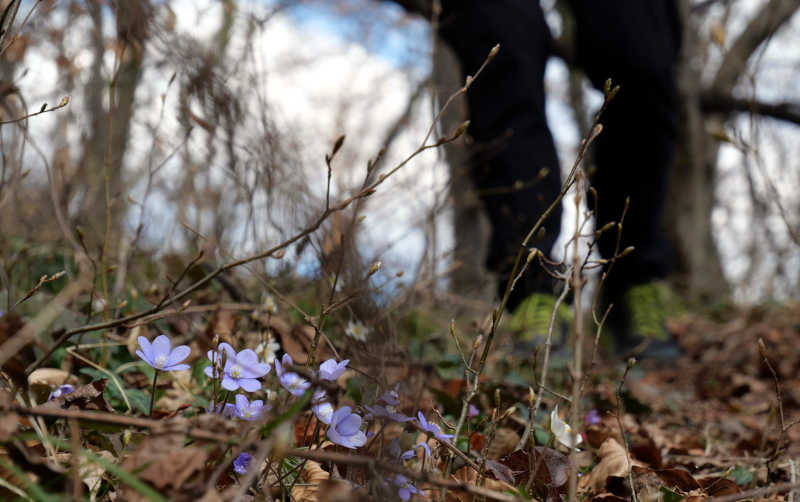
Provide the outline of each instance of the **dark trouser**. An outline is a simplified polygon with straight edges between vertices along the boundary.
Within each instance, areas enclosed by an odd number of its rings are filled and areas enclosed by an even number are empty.
[[[601,89],[608,77],[621,89],[601,119],[604,129],[596,141],[595,152],[596,171],[591,181],[599,196],[597,226],[620,219],[626,198],[630,196],[630,207],[625,219],[621,248],[632,245],[637,250],[616,264],[606,288],[613,297],[633,284],[668,276],[672,252],[661,228],[669,168],[673,160],[677,134],[678,104],[673,67],[679,51],[680,33],[674,0],[571,0],[576,23],[578,59],[595,87]],[[469,132],[473,140],[471,173],[493,227],[487,267],[507,277],[522,240],[556,196],[561,184],[560,168],[553,140],[545,119],[543,74],[551,49],[551,37],[537,0],[445,0],[440,33],[456,52],[465,74],[474,74],[495,44],[501,44],[500,52],[468,91],[471,124]],[[507,305],[512,308],[534,291],[552,291],[552,282],[547,274],[532,270],[521,279]],[[545,231],[528,244],[549,254],[561,228],[561,208],[557,206],[545,223]],[[613,257],[616,241],[616,232],[607,232],[598,244],[603,257]]]

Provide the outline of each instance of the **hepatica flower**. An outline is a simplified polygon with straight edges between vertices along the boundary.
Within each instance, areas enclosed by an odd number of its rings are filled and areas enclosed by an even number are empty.
[[[420,410],[418,413],[418,421],[423,430],[432,434],[438,439],[442,441],[448,442],[455,436],[452,434],[443,434],[438,424],[433,423],[427,421],[425,417]]]
[[[234,460],[233,465],[234,471],[238,474],[245,475],[248,467],[252,459],[251,455],[245,452],[243,452]]]
[[[180,345],[171,350],[171,343],[168,337],[162,334],[156,338],[152,343],[142,336],[137,337],[140,349],[136,351],[136,354],[154,369],[162,371],[174,371],[185,370],[191,367],[187,364],[178,364],[190,355],[190,348],[186,345]]]
[[[345,371],[349,360],[347,359],[338,363],[333,359],[328,359],[320,365],[319,372],[319,378],[323,380],[336,381]]]
[[[71,393],[75,390],[73,386],[69,384],[65,384],[60,386],[51,392],[48,397],[48,401],[55,399],[67,394]]]
[[[373,416],[378,417],[387,418],[396,422],[407,422],[414,419],[398,412],[394,406],[384,406],[377,404],[373,406],[366,405],[364,406]]]
[[[358,341],[366,342],[368,334],[368,330],[361,322],[357,321],[349,321],[345,328],[345,333],[352,338]]]
[[[312,410],[318,420],[326,425],[330,425],[331,420],[334,413],[334,409],[330,402],[327,401],[327,396],[324,390],[320,389],[315,392],[312,399]]]
[[[243,394],[237,394],[235,398],[235,416],[241,419],[250,421],[257,420],[263,412],[268,410],[270,406],[264,406],[263,401],[261,400],[257,400],[249,401]]]
[[[417,494],[421,491],[413,485],[413,484],[408,478],[401,474],[397,474],[392,480],[393,484],[398,487],[398,495],[404,502],[409,500],[412,494]]]
[[[296,373],[291,371],[287,371],[286,367],[290,367],[294,364],[290,354],[284,354],[281,361],[275,360],[275,367],[281,386],[283,387],[293,395],[298,396],[302,396],[311,385],[311,383]]]
[[[403,461],[405,461],[415,457],[417,455],[416,450],[418,448],[423,448],[426,456],[430,458],[431,452],[430,447],[425,442],[421,442],[413,446],[413,448],[402,453],[400,457]]]
[[[232,403],[226,403],[223,405],[221,404],[217,405],[215,413],[225,418],[233,418],[236,414],[236,405]],[[206,413],[213,413],[212,408],[210,403],[206,409]]]
[[[351,407],[345,406],[335,411],[331,418],[331,421],[327,430],[327,437],[336,444],[352,449],[358,448],[366,443],[367,438],[363,431],[360,430],[362,420],[360,416],[351,412]]]
[[[251,349],[245,349],[237,353],[229,344],[224,342],[219,345],[219,351],[208,351],[208,358],[213,364],[205,369],[205,374],[211,378],[215,378],[215,365],[217,369],[217,377],[219,377],[219,367],[224,363],[222,370],[222,387],[227,390],[234,391],[240,388],[248,392],[253,392],[260,389],[261,385],[258,379],[269,372],[270,366],[260,362],[257,353]]]
[[[285,372],[280,378],[281,385],[291,394],[295,396],[302,396],[311,385],[311,383],[296,373],[292,372]]]
[[[550,422],[550,430],[558,441],[568,448],[576,446],[582,442],[582,437],[578,435],[574,435],[571,426],[559,418],[558,413],[558,407],[556,405],[551,413]],[[573,446],[573,440],[575,441]]]

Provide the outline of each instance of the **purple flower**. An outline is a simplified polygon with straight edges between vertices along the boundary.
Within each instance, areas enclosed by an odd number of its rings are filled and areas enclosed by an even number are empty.
[[[279,378],[284,374],[284,366],[293,366],[293,360],[289,354],[284,354],[281,361],[275,360],[275,365],[276,373]]]
[[[383,406],[377,404],[373,406],[366,405],[364,406],[370,413],[376,417],[383,417],[398,422],[407,422],[414,419],[396,411],[396,409],[392,406]]]
[[[398,391],[395,389],[391,389],[386,391],[380,396],[379,400],[381,400],[388,405],[393,406],[398,406],[400,403],[400,397]]]
[[[187,364],[178,364],[190,355],[190,348],[186,345],[180,345],[171,350],[171,343],[168,337],[162,334],[155,338],[152,344],[143,336],[138,336],[138,342],[141,349],[136,351],[136,354],[154,369],[164,371],[174,371],[185,370],[191,367]]]
[[[448,442],[455,436],[452,434],[443,434],[438,424],[428,422],[420,410],[418,413],[418,420],[420,425],[424,431],[431,433],[438,439],[442,441]]]
[[[252,458],[250,454],[243,452],[235,459],[233,463],[233,467],[235,472],[241,475],[245,475],[248,467]]]
[[[236,406],[231,403],[225,403],[224,405],[218,404],[216,408],[216,412],[212,411],[211,405],[210,403],[206,409],[207,414],[213,412],[225,418],[233,418],[236,414]]]
[[[295,396],[302,396],[311,385],[309,381],[303,378],[296,373],[292,372],[285,372],[280,377],[280,383],[289,393]]]
[[[312,399],[312,410],[319,421],[329,426],[334,412],[334,409],[331,403],[327,402],[327,396],[324,390],[320,389],[315,392]]]
[[[263,412],[268,410],[270,406],[264,406],[262,400],[253,400],[251,403],[243,394],[237,394],[235,398],[235,415],[240,419],[252,421],[258,419]]]
[[[601,417],[596,409],[591,409],[585,417],[585,421],[587,425],[595,425],[601,423]]]
[[[327,437],[336,444],[343,446],[347,448],[354,449],[364,445],[367,440],[366,435],[360,429],[362,420],[360,416],[351,412],[351,407],[345,406],[335,411],[331,419],[331,422],[327,430]]]
[[[319,372],[319,378],[323,380],[335,381],[345,372],[349,360],[347,359],[338,363],[333,359],[328,359],[320,365]]]
[[[411,481],[408,478],[401,474],[397,474],[391,481],[398,487],[398,495],[404,502],[409,500],[412,494],[416,494],[420,493],[419,489],[415,487]]]
[[[222,387],[227,390],[233,391],[241,388],[249,393],[260,389],[261,385],[258,379],[268,373],[270,369],[269,365],[259,362],[257,353],[250,349],[245,349],[237,353],[229,344],[224,342],[219,345],[219,351],[208,351],[208,357],[212,364],[204,370],[205,374],[211,378],[215,378],[215,366],[217,367],[216,376],[220,376],[219,367],[224,363],[222,370]]]
[[[65,384],[60,386],[51,392],[48,397],[48,401],[55,399],[67,394],[71,393],[75,390],[73,386],[69,384]]]
[[[430,457],[431,453],[430,447],[424,442],[420,442],[412,447],[412,449],[406,451],[401,454],[400,458],[404,461],[408,460],[416,456],[416,449],[422,447],[424,450],[427,457]]]
[[[468,408],[468,417],[471,417],[469,418],[475,417],[479,415],[479,411],[477,407],[475,405],[471,404],[470,404]]]

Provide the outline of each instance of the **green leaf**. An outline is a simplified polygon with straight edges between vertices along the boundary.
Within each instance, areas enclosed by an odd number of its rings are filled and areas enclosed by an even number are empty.
[[[540,427],[536,426],[534,428],[534,436],[537,444],[541,445],[545,445],[549,444],[553,436],[550,432]]]
[[[346,396],[350,397],[358,406],[363,402],[363,398],[361,386],[354,378],[351,378],[346,381]]]
[[[668,489],[665,487],[660,487],[660,491],[663,495],[663,502],[678,502],[685,498],[681,495]]]
[[[142,390],[136,389],[132,389],[126,388],[125,391],[132,406],[133,406],[139,410],[144,414],[147,414],[149,411],[149,407],[150,395]]]
[[[752,483],[754,479],[754,473],[751,471],[742,467],[738,467],[731,471],[728,477],[732,479],[736,484],[740,486],[744,486],[748,485]]]

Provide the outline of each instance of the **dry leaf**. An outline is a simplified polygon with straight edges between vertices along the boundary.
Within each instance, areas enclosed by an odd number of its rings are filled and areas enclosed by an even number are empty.
[[[595,493],[601,493],[605,491],[604,487],[608,476],[625,476],[628,474],[630,467],[625,449],[613,438],[608,438],[600,447],[598,451],[600,461],[592,470],[588,475],[582,477],[578,483],[581,488],[589,488]]]
[[[303,481],[303,485],[296,484],[291,491],[291,497],[298,502],[317,502],[317,495],[320,489],[320,483],[324,481],[329,480],[330,474],[322,468],[320,463],[308,460],[300,474],[300,476]]]
[[[507,455],[514,451],[520,440],[520,436],[513,429],[507,428],[499,428],[496,432],[494,439],[487,449],[487,458],[495,460]]]
[[[163,489],[169,486],[179,489],[187,479],[196,472],[203,470],[209,453],[202,448],[190,446],[184,446],[183,435],[179,434],[169,434],[156,437],[149,437],[139,444],[136,449],[124,462],[122,466],[126,470],[137,473],[140,478],[149,482],[158,489]]]

